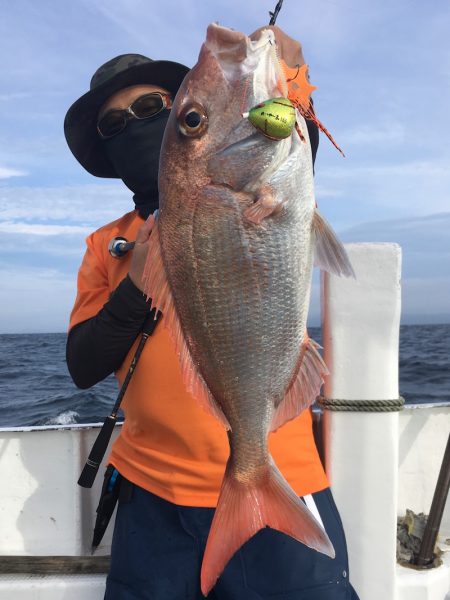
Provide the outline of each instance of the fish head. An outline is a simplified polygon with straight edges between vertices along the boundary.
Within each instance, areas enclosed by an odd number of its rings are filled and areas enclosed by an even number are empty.
[[[212,23],[208,28],[206,40],[202,46],[197,63],[186,77],[176,97],[166,129],[162,147],[160,170],[160,189],[163,193],[167,186],[173,186],[176,180],[193,190],[212,184],[224,185],[237,191],[259,187],[269,171],[273,171],[289,152],[291,145],[290,139],[276,141],[268,139],[243,116],[254,106],[270,98],[286,95],[286,85],[276,53],[275,35],[271,29],[263,30],[258,39],[254,40],[243,33]]]

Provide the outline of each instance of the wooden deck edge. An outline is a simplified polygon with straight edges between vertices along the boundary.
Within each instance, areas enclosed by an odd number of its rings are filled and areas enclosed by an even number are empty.
[[[4,556],[0,556],[0,575],[20,574],[47,575],[104,574],[109,572],[110,556]]]

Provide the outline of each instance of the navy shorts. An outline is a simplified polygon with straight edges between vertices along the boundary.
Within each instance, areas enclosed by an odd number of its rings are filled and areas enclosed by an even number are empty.
[[[119,503],[113,538],[110,571],[107,580],[105,600],[203,600],[200,589],[200,567],[208,533],[215,509],[178,506],[134,485],[130,499]],[[279,532],[267,528],[257,533],[231,559],[214,588],[208,596],[208,600],[359,600],[350,584],[346,543],[341,521],[330,489],[312,494],[323,522],[336,551],[336,558],[332,559],[315,551]]]

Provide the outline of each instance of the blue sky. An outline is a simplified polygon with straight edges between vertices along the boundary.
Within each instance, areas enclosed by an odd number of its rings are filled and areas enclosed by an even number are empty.
[[[450,322],[450,72],[450,4],[445,0],[427,3],[417,0],[285,0],[277,24],[302,42],[312,81],[318,88],[314,95],[317,114],[347,154],[344,160],[322,135],[316,167],[316,189],[319,206],[344,241],[394,241],[403,247],[403,317],[405,322]],[[118,54],[129,52],[194,64],[208,24],[214,21],[249,33],[266,22],[275,0],[249,0],[245,2],[205,0],[111,0],[33,1],[17,0],[4,6],[0,23],[0,117],[0,278],[0,332],[64,331],[75,295],[77,269],[84,251],[84,238],[89,232],[132,209],[131,194],[119,181],[95,179],[84,171],[68,150],[63,134],[63,120],[68,107],[88,89],[90,78],[98,66]],[[318,319],[317,285],[310,310],[314,321]]]

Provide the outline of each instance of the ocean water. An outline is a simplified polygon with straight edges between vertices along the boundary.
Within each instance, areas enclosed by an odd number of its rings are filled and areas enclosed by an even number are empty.
[[[65,358],[65,334],[0,334],[0,427],[99,422],[104,420],[114,404],[118,391],[116,381],[112,376],[88,390],[78,390],[68,374]],[[409,325],[400,327],[400,392],[408,403],[450,402],[450,324],[444,325]],[[310,328],[310,336],[321,343],[320,329]]]

